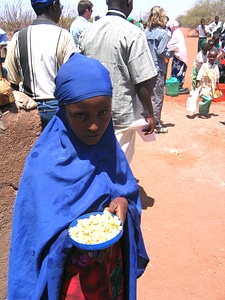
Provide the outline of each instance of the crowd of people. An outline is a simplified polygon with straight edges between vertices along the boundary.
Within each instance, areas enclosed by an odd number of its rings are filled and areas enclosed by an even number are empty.
[[[56,25],[61,17],[63,7],[59,0],[30,0],[37,17],[31,25],[15,32],[7,48],[7,54],[4,62],[7,78],[13,89],[22,91],[37,102],[42,124],[42,132],[27,158],[14,205],[8,275],[8,300],[17,299],[57,299],[61,300],[76,299],[89,299],[136,300],[137,278],[142,275],[149,261],[145,248],[140,225],[141,215],[141,205],[138,186],[129,166],[135,151],[135,140],[136,132],[131,125],[141,118],[146,122],[145,135],[168,132],[161,119],[168,62],[172,60],[170,77],[176,77],[179,82],[179,94],[189,94],[189,89],[183,87],[187,68],[187,51],[184,36],[176,20],[170,20],[161,6],[152,7],[146,21],[140,20],[136,23],[130,16],[133,8],[133,2],[129,0],[107,0],[108,11],[106,15],[93,23],[89,22],[95,5],[88,0],[80,0],[77,7],[79,16],[72,22],[69,31]],[[219,69],[217,63],[225,53],[225,48],[220,44],[222,32],[217,27],[219,21],[216,16],[214,24],[206,26],[203,18],[197,30],[199,34],[198,53],[194,62],[192,89],[201,89],[201,113],[207,115],[214,90],[219,88]],[[74,219],[84,214],[106,209],[117,216],[122,220],[124,230],[122,238],[108,249],[99,251],[97,255],[77,248],[72,244],[68,234],[68,227]]]

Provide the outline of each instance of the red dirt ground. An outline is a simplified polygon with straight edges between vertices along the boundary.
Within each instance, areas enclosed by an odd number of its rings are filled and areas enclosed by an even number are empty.
[[[225,208],[225,126],[218,121],[225,121],[225,102],[212,103],[210,111],[210,118],[206,119],[199,118],[197,114],[190,119],[187,115],[185,106],[188,95],[180,95],[176,97],[166,96],[162,114],[162,121],[167,125],[169,133],[157,135],[156,142],[145,143],[138,136],[136,151],[131,166],[135,176],[139,183],[142,196],[143,211],[142,218],[142,228],[147,250],[151,260],[144,274],[138,281],[138,300],[225,300],[225,220],[224,216]],[[188,53],[189,66],[185,81],[184,87],[191,87],[192,64],[197,52],[197,37],[187,36],[193,34],[186,29],[182,31],[185,35]]]

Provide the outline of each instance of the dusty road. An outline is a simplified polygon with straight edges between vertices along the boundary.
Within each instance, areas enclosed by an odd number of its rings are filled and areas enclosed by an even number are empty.
[[[138,281],[138,300],[225,300],[225,220],[224,216],[225,208],[225,126],[218,122],[225,119],[225,102],[213,103],[210,112],[210,118],[206,119],[199,118],[197,114],[190,119],[187,115],[185,106],[187,95],[175,97],[166,97],[162,115],[162,119],[169,129],[167,134],[157,135],[157,142],[144,143],[138,136],[136,151],[131,166],[135,176],[138,180],[142,196],[143,211],[142,218],[142,227],[145,241],[151,260],[144,275]],[[188,31],[184,30],[187,45],[189,60],[189,66],[184,87],[190,87],[191,81],[192,64],[197,48],[197,38],[188,37]]]

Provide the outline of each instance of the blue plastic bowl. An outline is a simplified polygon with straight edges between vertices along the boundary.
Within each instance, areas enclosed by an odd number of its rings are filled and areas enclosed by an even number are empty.
[[[123,226],[122,221],[118,218],[120,221],[122,227],[120,232],[113,238],[105,242],[96,244],[84,244],[80,243],[75,240],[69,235],[70,237],[70,239],[74,246],[78,247],[77,248],[89,251],[101,250],[106,249],[110,247],[118,241],[121,237],[123,233]],[[81,216],[76,219],[70,224],[69,229],[76,226],[79,219],[83,219],[88,218],[92,215],[103,214],[103,212],[93,212]],[[114,216],[116,215],[111,214]]]

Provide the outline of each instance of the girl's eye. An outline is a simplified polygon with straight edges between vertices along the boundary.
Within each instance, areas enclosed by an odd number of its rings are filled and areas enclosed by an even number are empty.
[[[107,110],[103,110],[99,112],[99,116],[103,116],[107,115],[109,111]]]
[[[75,116],[77,118],[85,118],[86,114],[85,116],[85,113],[76,113]]]

